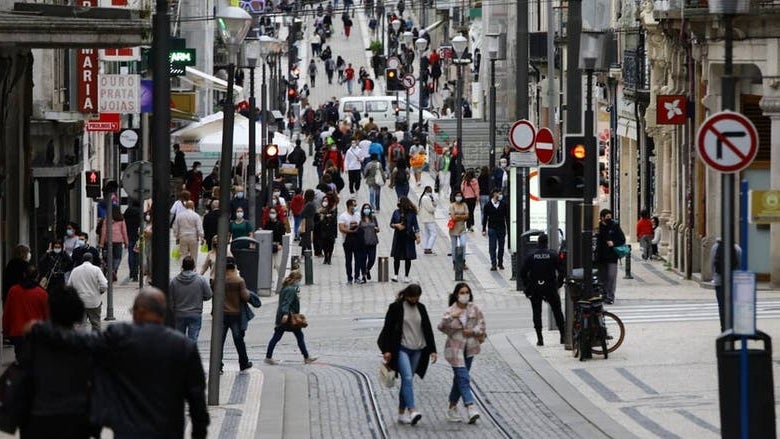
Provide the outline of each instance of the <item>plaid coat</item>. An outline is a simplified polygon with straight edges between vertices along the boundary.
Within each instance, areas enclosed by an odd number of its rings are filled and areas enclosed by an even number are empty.
[[[447,335],[444,352],[445,359],[454,367],[465,367],[465,358],[473,356],[480,353],[482,343],[486,334],[486,327],[484,317],[480,308],[475,304],[470,302],[465,310],[467,317],[465,328],[459,318],[452,315],[457,312],[459,308],[457,302],[447,309],[438,325],[438,329]],[[464,337],[463,332],[464,328],[473,331],[472,335],[468,337]]]

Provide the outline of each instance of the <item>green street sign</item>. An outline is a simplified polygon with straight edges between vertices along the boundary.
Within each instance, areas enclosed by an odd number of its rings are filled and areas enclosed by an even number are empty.
[[[171,64],[178,64],[188,66],[192,66],[196,65],[196,49],[174,49],[169,52],[169,60]]]

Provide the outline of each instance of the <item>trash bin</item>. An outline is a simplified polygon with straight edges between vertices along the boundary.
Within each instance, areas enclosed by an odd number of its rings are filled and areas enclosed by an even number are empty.
[[[741,373],[747,374],[748,407],[747,411],[748,423],[748,438],[776,438],[774,389],[773,380],[771,338],[765,333],[757,330],[755,335],[745,337],[749,340],[763,341],[763,348],[747,348],[747,370],[741,371],[742,354],[740,341],[741,336],[733,334],[730,329],[716,340],[716,346],[718,370],[721,429],[721,438],[741,438]]]
[[[273,238],[273,232],[269,230],[256,230],[253,235],[257,243],[258,255],[258,261],[255,266],[255,274],[257,285],[257,290],[258,295],[267,297],[272,295],[273,263],[273,254],[272,250]]]
[[[517,291],[522,291],[524,287],[522,280],[519,275],[521,266],[527,255],[539,248],[538,241],[538,237],[546,231],[535,229],[531,229],[521,234],[520,238],[519,251],[516,264],[518,266],[516,271],[517,275]]]
[[[245,281],[247,288],[252,291],[257,291],[258,282],[257,269],[259,261],[258,244],[256,240],[249,237],[239,237],[230,242],[230,250],[236,262],[237,267],[242,277]]]

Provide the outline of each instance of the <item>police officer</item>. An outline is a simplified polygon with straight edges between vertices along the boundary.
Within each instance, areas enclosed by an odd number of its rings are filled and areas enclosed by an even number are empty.
[[[541,315],[542,311],[542,300],[547,301],[552,310],[560,335],[561,343],[564,343],[564,322],[558,290],[564,275],[560,260],[557,252],[548,248],[548,236],[543,233],[538,236],[538,249],[527,256],[523,262],[520,274],[525,286],[525,295],[531,300],[534,326],[537,336],[537,346],[543,346],[542,325]]]

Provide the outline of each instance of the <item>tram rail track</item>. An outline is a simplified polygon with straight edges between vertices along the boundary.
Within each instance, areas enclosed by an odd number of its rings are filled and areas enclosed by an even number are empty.
[[[335,364],[327,364],[330,366],[346,372],[356,377],[360,388],[361,395],[366,412],[367,419],[370,430],[374,439],[387,439],[390,437],[384,421],[368,374],[358,369],[347,366]]]

